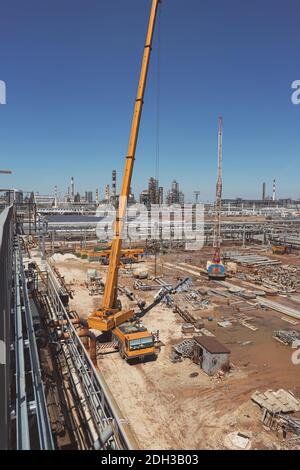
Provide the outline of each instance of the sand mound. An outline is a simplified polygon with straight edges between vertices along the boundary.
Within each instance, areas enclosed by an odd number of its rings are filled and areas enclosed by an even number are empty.
[[[52,261],[57,262],[62,262],[70,260],[74,260],[78,258],[73,254],[67,253],[68,254],[55,253],[51,258]]]

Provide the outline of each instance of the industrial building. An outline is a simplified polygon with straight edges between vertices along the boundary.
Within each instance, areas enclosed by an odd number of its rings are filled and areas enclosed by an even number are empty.
[[[217,372],[223,369],[228,370],[230,367],[230,350],[227,348],[214,338],[212,337],[201,336],[201,337],[196,336],[195,339],[196,344],[194,348],[193,355],[193,361],[199,364],[203,371],[209,375],[213,375]]]

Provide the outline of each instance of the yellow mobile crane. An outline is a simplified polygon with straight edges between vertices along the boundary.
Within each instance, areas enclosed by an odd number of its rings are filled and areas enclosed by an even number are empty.
[[[155,355],[154,338],[144,327],[140,326],[139,322],[133,323],[128,321],[134,318],[134,310],[122,310],[120,303],[117,298],[118,288],[118,276],[122,244],[122,231],[127,205],[127,200],[130,189],[140,123],[142,112],[144,95],[149,65],[155,24],[160,0],[152,0],[152,5],[141,70],[131,129],[130,137],[123,179],[115,225],[115,234],[112,244],[107,278],[105,288],[102,308],[98,310],[88,317],[88,328],[95,329],[105,332],[111,332],[117,339],[119,343],[119,349],[122,357],[131,358]],[[93,350],[90,355],[95,354]]]

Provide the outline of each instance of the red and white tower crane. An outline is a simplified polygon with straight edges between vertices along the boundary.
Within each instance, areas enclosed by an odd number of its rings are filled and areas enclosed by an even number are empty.
[[[219,118],[218,147],[218,170],[216,188],[215,213],[214,229],[213,238],[213,243],[214,253],[212,261],[208,266],[208,275],[210,279],[225,279],[225,269],[223,264],[221,261],[221,217],[222,195],[222,150],[223,128],[223,119],[221,115]]]

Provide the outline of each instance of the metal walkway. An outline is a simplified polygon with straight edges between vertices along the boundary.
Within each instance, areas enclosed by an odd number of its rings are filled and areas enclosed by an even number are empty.
[[[15,407],[16,431],[16,446],[17,450],[27,450],[31,449],[50,450],[54,449],[54,445],[52,435],[44,389],[42,378],[38,351],[33,323],[32,313],[28,297],[27,282],[24,271],[22,254],[18,238],[16,237],[14,241],[14,286],[13,293],[14,299],[13,312],[15,324],[15,342],[14,346],[15,356],[16,406]]]
[[[85,420],[85,429],[91,443],[91,448],[107,450],[107,449],[130,450],[134,448],[136,444],[129,428],[128,423],[124,419],[101,373],[94,366],[73,324],[71,319],[62,302],[60,297],[60,293],[57,289],[57,278],[47,262],[45,266],[47,273],[48,284],[47,289],[47,297],[51,304],[51,313],[52,319],[58,323],[55,334],[54,340],[58,346],[58,353],[63,355],[65,363],[68,369],[72,384],[73,391],[78,393],[79,401],[79,405],[82,409],[82,414]]]

